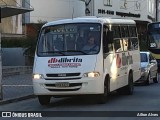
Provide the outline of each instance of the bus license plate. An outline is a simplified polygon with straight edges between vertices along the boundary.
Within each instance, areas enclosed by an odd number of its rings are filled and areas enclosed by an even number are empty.
[[[69,83],[67,82],[59,82],[54,85],[57,87],[69,87]]]

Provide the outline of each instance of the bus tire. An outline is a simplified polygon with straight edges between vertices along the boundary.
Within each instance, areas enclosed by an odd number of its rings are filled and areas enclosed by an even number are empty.
[[[134,90],[133,76],[132,72],[130,72],[128,78],[128,84],[125,88],[125,90],[127,95],[132,95]]]
[[[109,76],[106,76],[104,83],[104,93],[98,96],[100,97],[97,98],[99,103],[101,104],[105,104],[107,100],[108,95],[109,97],[110,89],[110,81]]]
[[[43,105],[48,105],[50,102],[51,96],[43,95],[38,95],[38,99],[40,104]]]

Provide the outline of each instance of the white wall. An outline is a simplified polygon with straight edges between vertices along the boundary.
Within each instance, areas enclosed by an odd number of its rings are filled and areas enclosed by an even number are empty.
[[[33,23],[37,23],[39,21],[50,21],[62,19],[68,18],[72,18],[72,13],[73,15],[73,17],[84,16],[85,14],[85,3],[83,1],[77,0],[30,0],[30,4],[33,6],[34,10],[34,11],[30,13],[30,22]],[[74,15],[73,13],[74,10]]]

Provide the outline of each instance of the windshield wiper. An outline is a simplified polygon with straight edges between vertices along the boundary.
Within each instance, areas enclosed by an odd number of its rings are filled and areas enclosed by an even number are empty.
[[[64,51],[48,51],[44,52],[39,52],[42,53],[58,53],[64,55],[66,55],[62,52]]]
[[[68,50],[64,52],[79,52],[85,54],[86,55],[88,54],[83,51],[77,50]]]
[[[58,53],[63,55],[67,55],[63,53],[68,52],[79,52],[85,55],[89,55],[88,54],[82,51],[78,50],[68,50],[64,51],[52,51],[40,52],[41,53]]]

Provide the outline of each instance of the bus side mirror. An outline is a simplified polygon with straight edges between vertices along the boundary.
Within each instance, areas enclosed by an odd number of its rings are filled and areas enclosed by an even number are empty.
[[[107,33],[107,39],[108,43],[113,43],[113,31],[109,30]]]

